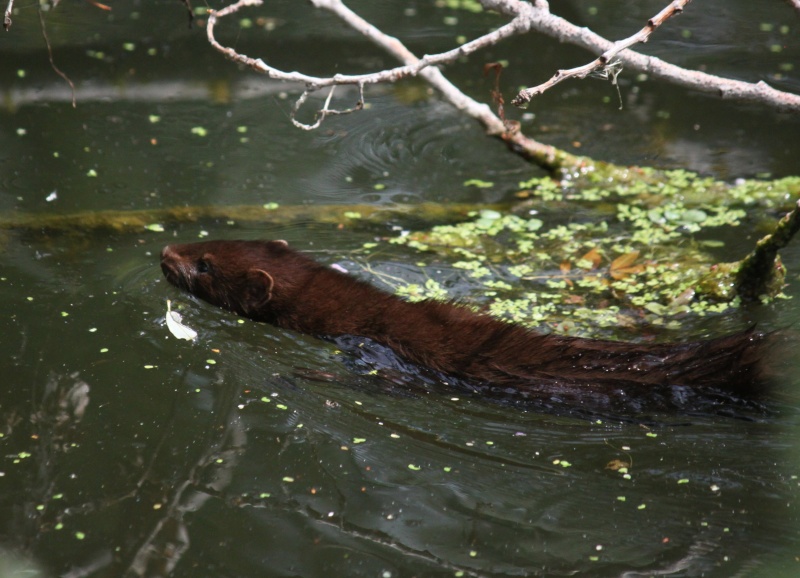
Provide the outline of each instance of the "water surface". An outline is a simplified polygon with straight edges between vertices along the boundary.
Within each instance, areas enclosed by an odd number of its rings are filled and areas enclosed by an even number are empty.
[[[359,264],[351,250],[413,224],[395,220],[384,227],[342,228],[310,222],[260,228],[212,221],[136,234],[97,232],[75,237],[33,232],[4,235],[0,271],[1,374],[0,391],[0,541],[20,565],[39,564],[47,575],[298,576],[793,576],[797,574],[800,422],[795,380],[789,371],[761,412],[744,415],[663,415],[655,423],[496,404],[446,388],[403,386],[364,367],[334,344],[248,322],[184,296],[162,279],[157,256],[164,243],[199,237],[285,238],[327,263]],[[287,119],[296,88],[270,83],[238,69],[206,46],[203,28],[188,29],[180,2],[99,10],[90,3],[62,4],[48,19],[56,61],[78,86],[78,106],[73,110],[65,84],[50,70],[32,6],[20,6],[11,31],[0,36],[0,87],[7,103],[0,114],[0,211],[46,213],[213,204],[306,204],[491,202],[510,198],[521,181],[540,174],[416,82],[369,89],[367,112],[330,120],[317,132],[298,131]],[[614,88],[600,81],[571,82],[541,98],[521,120],[531,135],[569,150],[615,162],[685,168],[724,179],[798,174],[798,120],[754,105],[737,105],[630,75],[622,75],[622,111]],[[798,61],[797,20],[784,3],[719,2],[696,4],[642,50],[671,61],[798,91],[797,71],[781,65]],[[356,35],[301,3],[274,3],[259,14],[275,20],[275,29],[227,27],[224,38],[246,52],[314,73],[369,70],[392,62]],[[360,3],[369,17],[421,53],[452,47],[458,35],[475,36],[503,22],[499,16],[387,1]],[[525,36],[447,70],[454,80],[482,101],[491,87],[479,70],[487,60],[508,59],[507,87],[543,82],[554,70],[586,63],[587,54],[547,39]],[[553,4],[553,11],[619,38],[637,30],[662,4],[618,0],[590,13],[584,2]],[[790,300],[709,320],[687,320],[689,327],[743,326],[755,320],[766,330],[796,324],[798,307]],[[447,278],[448,270],[419,268],[420,254],[400,249],[372,259],[369,265],[405,279]],[[166,299],[172,299],[199,336],[194,344],[173,339],[163,324]],[[719,260],[739,259],[753,241],[734,231]],[[793,246],[782,255],[790,271],[788,293],[797,296],[800,251]],[[494,183],[486,190],[463,185],[475,178]],[[468,293],[455,281],[453,295]],[[346,104],[354,93],[337,92]]]

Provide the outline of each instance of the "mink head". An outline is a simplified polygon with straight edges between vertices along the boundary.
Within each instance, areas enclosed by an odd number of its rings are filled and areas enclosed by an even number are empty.
[[[286,241],[210,241],[196,243],[168,245],[161,251],[161,268],[168,282],[212,304],[251,318],[267,320],[270,314],[271,303],[276,295],[276,275],[284,260],[298,254],[288,248]]]

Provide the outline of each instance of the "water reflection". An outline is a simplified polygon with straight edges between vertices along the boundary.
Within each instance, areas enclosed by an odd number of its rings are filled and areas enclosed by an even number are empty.
[[[133,575],[191,575],[198,567],[243,575],[357,575],[379,571],[400,575],[577,575],[608,576],[682,572],[687,575],[725,576],[758,565],[780,564],[790,550],[796,490],[793,433],[800,425],[795,408],[780,405],[764,419],[752,422],[710,415],[664,420],[657,425],[544,413],[530,408],[497,404],[419,379],[423,375],[400,371],[406,382],[377,373],[335,344],[246,321],[178,294],[162,280],[155,256],[166,237],[140,243],[125,239],[72,251],[54,248],[37,260],[34,249],[16,251],[7,276],[14,284],[2,305],[8,336],[19,336],[13,321],[26,294],[31,298],[23,351],[7,362],[3,373],[17,378],[3,388],[4,462],[3,539],[60,573],[123,572]],[[43,398],[51,371],[67,386],[75,370],[90,388],[90,403],[83,406],[83,419],[71,425],[72,441],[46,453],[40,443],[55,431],[32,418],[31,403]],[[172,339],[162,322],[166,298],[178,298],[186,322],[200,333],[196,344]],[[35,261],[47,283],[25,276],[23,265]],[[19,348],[7,337],[6,350]]]

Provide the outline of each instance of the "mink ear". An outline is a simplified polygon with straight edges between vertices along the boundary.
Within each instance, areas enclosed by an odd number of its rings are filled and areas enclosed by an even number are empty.
[[[284,248],[288,248],[289,245],[287,241],[282,239],[276,239],[278,240],[274,240],[267,242],[267,244]]]
[[[261,269],[252,268],[248,271],[247,278],[247,303],[249,308],[258,309],[267,304],[272,298],[272,293],[274,286],[274,279],[269,273]]]

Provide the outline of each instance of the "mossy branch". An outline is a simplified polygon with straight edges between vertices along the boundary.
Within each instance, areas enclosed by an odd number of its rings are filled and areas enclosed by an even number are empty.
[[[461,203],[446,204],[436,203],[423,203],[412,205],[399,205],[389,208],[366,204],[346,205],[317,205],[265,206],[254,205],[174,207],[161,209],[126,211],[117,210],[89,211],[61,215],[45,214],[19,214],[0,216],[0,230],[38,236],[56,235],[83,236],[104,232],[127,233],[138,233],[159,228],[208,221],[233,222],[237,224],[285,225],[293,223],[314,223],[338,225],[356,221],[383,224],[392,219],[409,219],[439,223],[465,219],[468,213],[487,208],[503,211],[508,211],[512,205],[503,203],[493,205]]]
[[[698,282],[698,293],[709,299],[717,301],[730,301],[737,297],[743,301],[750,302],[773,298],[779,295],[785,285],[786,270],[777,252],[786,246],[800,229],[800,201],[796,201],[794,208],[779,220],[774,231],[757,241],[755,249],[743,259],[739,261],[714,265],[709,272]]]
[[[786,214],[778,223],[774,232],[764,237],[757,242],[754,250],[741,261],[736,276],[736,287],[738,295],[744,300],[756,300],[763,296],[773,296],[780,291],[784,284],[786,271],[777,252],[787,245],[800,228],[800,201],[798,201],[793,210]]]

